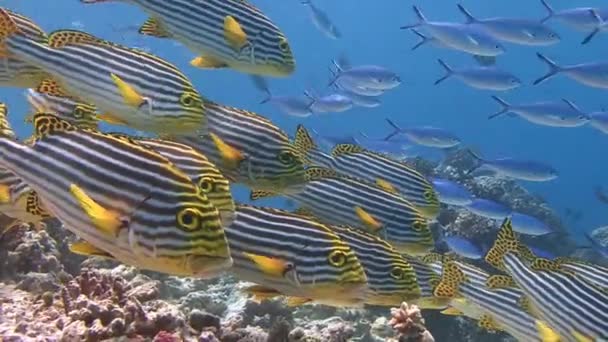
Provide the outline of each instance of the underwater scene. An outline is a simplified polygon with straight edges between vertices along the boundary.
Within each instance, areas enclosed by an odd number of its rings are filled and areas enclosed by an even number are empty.
[[[426,1],[304,0],[0,0],[0,342],[40,341],[361,342],[400,341],[423,342],[497,341],[546,342],[608,342],[608,161],[604,152],[608,147],[608,4],[599,0]]]

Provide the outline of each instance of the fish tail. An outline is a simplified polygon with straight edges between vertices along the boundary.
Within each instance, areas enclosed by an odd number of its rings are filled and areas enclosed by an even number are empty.
[[[496,117],[500,116],[510,111],[511,105],[499,97],[497,96],[492,96],[492,100],[493,99],[502,107],[501,110],[489,116],[488,115],[488,119],[492,119]]]
[[[466,23],[469,24],[477,22],[477,20],[461,3],[457,4],[458,10],[464,15],[466,19]]]
[[[393,128],[393,132],[392,132],[383,139],[386,141],[387,141],[391,139],[393,137],[401,133],[402,132],[402,128],[398,126],[398,125],[388,118],[386,118],[387,123]]]
[[[446,63],[441,59],[438,59],[438,63],[445,69],[446,73],[445,75],[437,80],[436,80],[434,84],[437,85],[441,83],[453,75],[453,69]]]
[[[556,63],[552,60],[542,54],[537,52],[537,57],[542,61],[547,64],[548,68],[549,66],[549,71],[543,76],[539,78],[532,83],[535,85],[537,85],[551,78],[557,74],[562,71],[562,68]]]
[[[413,28],[410,30],[420,38],[420,41],[411,48],[412,52],[413,51],[424,45],[430,41],[430,38],[425,35],[419,31]]]
[[[606,24],[603,19],[595,9],[590,9],[589,11],[590,13],[594,18],[597,22],[597,26],[585,37],[581,43],[581,45],[585,45],[589,43],[602,29]]]
[[[554,16],[554,12],[555,13],[553,9],[550,5],[546,0],[540,0],[541,2],[541,3],[548,13],[547,16],[540,20],[542,21],[539,22],[543,23],[550,19]]]
[[[330,68],[331,73],[332,71],[332,78],[331,78],[329,83],[328,86],[333,86],[336,82],[340,76],[340,75],[343,70],[342,66],[339,63],[339,62],[334,59],[332,59],[332,65],[336,67],[336,71],[335,72]]]
[[[485,160],[475,152],[469,148],[467,151],[477,162],[478,163],[464,174],[469,175],[476,170],[480,168],[484,164]]]
[[[428,21],[422,12],[418,7],[414,5],[412,8],[418,19],[418,22],[417,22],[413,24],[402,26],[401,29],[409,29],[418,27],[423,25]]]

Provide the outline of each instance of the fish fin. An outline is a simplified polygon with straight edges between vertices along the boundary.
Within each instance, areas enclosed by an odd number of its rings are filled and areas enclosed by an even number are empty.
[[[5,43],[6,39],[16,34],[20,34],[23,33],[11,16],[8,10],[0,7],[0,57],[9,57],[9,53]]]
[[[363,224],[372,231],[376,232],[383,228],[383,224],[375,218],[364,209],[358,206],[355,207],[355,212],[358,217]]]
[[[424,25],[427,21],[423,13],[418,7],[414,5],[412,8],[416,16],[417,16],[418,22],[412,24],[401,26],[401,29],[410,29],[418,27]]]
[[[463,314],[463,312],[453,307],[448,307],[448,308],[441,311],[439,312],[442,314],[452,316],[462,316]]]
[[[295,297],[291,296],[286,298],[286,305],[289,307],[295,307],[299,306],[312,302],[312,300],[308,298],[302,297]]]
[[[247,43],[247,35],[242,28],[238,21],[232,16],[229,15],[224,18],[224,38],[229,45],[236,51],[240,51]]]
[[[229,66],[223,61],[217,58],[210,56],[199,56],[190,61],[190,65],[191,65],[198,68],[205,69],[211,69],[224,68]]]
[[[597,22],[597,26],[582,40],[581,45],[585,45],[589,43],[602,29],[605,25],[604,21],[597,11],[594,9],[590,9],[589,11],[590,13],[594,18]]]
[[[48,36],[48,45],[52,48],[60,48],[64,47],[68,45],[85,44],[100,44],[106,43],[105,41],[88,33],[82,31],[74,30],[56,30],[58,31],[51,32]]]
[[[96,256],[113,259],[115,258],[112,255],[83,240],[79,240],[69,245],[69,250],[73,253],[80,255],[87,256]]]
[[[377,178],[375,183],[376,183],[377,186],[388,192],[395,194],[399,193],[398,192],[394,185],[387,181],[383,179],[379,178]]]
[[[523,310],[529,314],[535,317],[538,317],[538,313],[537,311],[534,307],[528,296],[527,296],[523,294],[517,299],[517,305]]]
[[[439,297],[447,297],[451,298],[456,297],[459,292],[459,285],[467,280],[466,276],[454,261],[443,262],[443,268],[441,278],[439,284],[434,288],[433,292],[434,296]]]
[[[223,161],[228,167],[233,168],[237,168],[241,161],[246,159],[245,155],[241,151],[225,142],[215,133],[211,133],[209,134]]]
[[[542,54],[537,52],[536,56],[548,66],[549,70],[546,74],[537,79],[532,83],[535,85],[537,85],[553,77],[563,70],[562,69],[557,63]]]
[[[466,24],[470,24],[474,23],[478,21],[462,4],[457,4],[458,10],[464,15],[466,20]]]
[[[486,286],[491,289],[497,289],[510,288],[517,287],[517,285],[512,278],[512,277],[505,275],[493,275],[489,277],[488,277],[486,281]]]
[[[452,76],[453,74],[453,69],[446,63],[441,59],[438,59],[438,63],[444,68],[446,72],[444,76],[435,81],[434,84],[437,85],[441,83]]]
[[[478,322],[478,326],[490,332],[494,332],[502,330],[500,326],[491,315],[487,314],[482,314],[484,315],[481,315]]]
[[[314,141],[312,137],[306,128],[300,123],[297,127],[295,136],[293,144],[298,151],[307,159],[307,155],[313,150],[317,149],[317,146]],[[311,161],[306,161],[309,162]]]
[[[389,125],[393,128],[393,132],[392,132],[383,139],[386,141],[390,140],[391,138],[403,132],[403,129],[394,122],[391,120],[387,118],[385,118],[385,119]]]
[[[511,220],[510,218],[506,218],[503,222],[493,246],[489,249],[485,257],[485,261],[496,268],[501,270],[505,270],[505,267],[503,259],[506,254],[511,253],[515,253],[521,256],[527,260],[534,260],[535,257],[531,250],[519,241],[513,230]]]
[[[303,216],[310,218],[317,218],[316,216],[311,210],[304,207],[300,207],[293,211],[293,213],[298,215]]]
[[[117,214],[103,207],[93,200],[85,191],[75,184],[71,184],[70,191],[72,195],[77,201],[92,221],[96,228],[105,233],[111,236],[117,236],[120,230],[123,226],[123,222]]]
[[[354,144],[339,144],[335,146],[331,152],[332,157],[337,157],[349,154],[359,153],[367,151],[362,147]]]
[[[449,261],[445,259],[446,255],[443,255],[439,253],[433,252],[429,253],[428,253],[420,258],[420,260],[424,263],[429,264],[434,262],[438,262]]]
[[[165,26],[159,18],[149,17],[139,29],[138,32],[143,35],[152,36],[158,38],[170,38],[173,36],[167,30]]]
[[[97,118],[101,121],[105,122],[109,124],[118,125],[127,125],[127,122],[125,121],[121,118],[111,113],[103,113],[97,115]]]
[[[251,192],[250,197],[251,200],[258,200],[262,198],[276,196],[276,194],[272,192],[268,191],[260,190],[255,190]]]
[[[502,108],[497,112],[489,116],[488,115],[488,119],[492,119],[499,116],[503,115],[507,113],[511,110],[511,105],[498,96],[492,96],[491,98],[497,102]]]
[[[43,80],[42,80],[35,90],[36,92],[53,96],[65,98],[71,97],[64,91],[59,83],[52,79],[48,78]]]
[[[575,330],[571,332],[577,342],[593,342],[596,340],[584,335],[578,331],[575,331]]]
[[[409,29],[420,38],[420,41],[413,46],[412,46],[411,50],[413,51],[426,44],[430,41],[431,41],[431,38],[428,37],[416,29],[412,28],[413,29]]]
[[[269,257],[261,255],[245,252],[242,253],[255,264],[259,269],[259,270],[265,274],[276,277],[283,277],[293,266],[287,261],[282,259]]]
[[[534,270],[541,271],[558,272],[569,275],[573,275],[574,273],[567,270],[561,267],[561,263],[559,261],[551,260],[543,258],[534,258],[529,267]]]
[[[4,184],[0,184],[0,204],[8,204],[12,202],[11,190],[11,186]]]
[[[262,285],[253,285],[240,290],[243,292],[249,294],[253,296],[253,300],[259,303],[265,300],[275,298],[284,294],[272,288],[267,287]]]
[[[73,131],[77,128],[71,124],[67,121],[61,119],[51,114],[38,113],[33,116],[34,135],[38,138],[41,138],[45,136],[54,134],[60,132]]]
[[[546,0],[540,0],[541,2],[541,3],[548,13],[546,17],[545,17],[539,22],[544,23],[553,17],[555,13],[554,9],[550,5]]]
[[[535,323],[537,329],[539,334],[540,340],[543,342],[558,342],[562,341],[561,336],[557,333],[550,327],[544,322],[540,320],[536,320]]]
[[[25,194],[25,210],[28,214],[39,217],[42,219],[51,218],[52,216],[45,207],[42,202],[36,191],[32,190]]]
[[[131,85],[123,80],[118,76],[112,73],[109,75],[117,87],[125,103],[130,106],[138,108],[146,101],[144,97]]]
[[[331,178],[340,177],[341,175],[337,172],[334,170],[328,168],[318,167],[310,167],[305,170],[305,177],[307,181],[321,180],[322,179],[327,178]]]

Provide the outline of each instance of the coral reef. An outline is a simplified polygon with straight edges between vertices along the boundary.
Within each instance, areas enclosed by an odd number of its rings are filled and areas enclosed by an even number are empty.
[[[402,340],[422,342],[435,342],[434,338],[424,325],[425,321],[422,317],[420,310],[417,305],[408,305],[407,303],[403,302],[399,308],[391,308],[391,315],[392,317],[388,323],[392,328],[398,332],[398,339]]]

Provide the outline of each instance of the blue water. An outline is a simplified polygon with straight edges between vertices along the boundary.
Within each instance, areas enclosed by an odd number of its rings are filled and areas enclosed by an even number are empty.
[[[172,41],[137,36],[136,29],[146,18],[136,6],[111,2],[86,6],[75,0],[4,0],[0,4],[31,18],[47,31],[64,28],[80,28],[104,38],[128,45],[148,48],[182,68],[206,97],[218,102],[255,111],[269,118],[291,134],[300,122],[321,132],[336,135],[354,133],[361,130],[373,136],[382,136],[390,130],[383,118],[389,117],[401,125],[433,125],[451,130],[463,139],[463,144],[475,148],[487,157],[511,156],[526,159],[536,159],[553,165],[561,174],[557,180],[545,183],[526,183],[525,188],[544,197],[557,212],[562,213],[567,207],[583,210],[583,220],[569,227],[574,234],[606,224],[606,206],[593,197],[593,187],[598,184],[608,187],[608,159],[605,153],[608,147],[608,137],[589,127],[568,129],[536,126],[518,118],[485,119],[499,108],[490,97],[495,92],[475,90],[464,86],[456,80],[449,80],[438,86],[432,84],[444,72],[436,61],[439,57],[455,67],[475,63],[468,55],[427,46],[412,52],[410,48],[418,39],[415,35],[398,27],[416,21],[410,5],[418,4],[429,19],[441,21],[461,21],[462,17],[453,1],[421,1],[416,3],[400,0],[369,1],[319,0],[314,3],[327,12],[342,32],[343,38],[339,40],[328,39],[315,29],[309,18],[309,11],[297,1],[251,0],[280,26],[289,39],[297,61],[297,72],[288,79],[272,79],[270,83],[273,93],[297,95],[311,86],[323,91],[327,83],[330,60],[345,52],[354,64],[378,64],[392,69],[400,74],[404,84],[383,96],[383,105],[375,109],[356,108],[344,113],[309,117],[305,119],[288,117],[268,105],[258,104],[263,96],[252,85],[247,76],[229,70],[203,71],[192,68],[187,62],[194,56],[182,46]],[[545,66],[534,56],[538,50],[564,65],[608,58],[608,34],[601,34],[586,46],[579,45],[584,35],[552,21],[551,25],[562,36],[562,43],[548,47],[529,47],[506,44],[507,53],[499,58],[499,65],[520,77],[526,84],[521,88],[498,95],[513,103],[566,98],[575,102],[585,111],[593,111],[608,106],[605,90],[586,87],[560,76],[538,86],[530,86],[532,81],[546,72]],[[476,17],[503,16],[542,18],[546,12],[539,2],[528,0],[494,1],[468,1],[461,1]],[[27,110],[22,89],[2,89],[0,100],[10,104],[11,121],[20,136],[28,136],[31,129],[18,118]],[[605,6],[605,2],[598,0],[576,1],[552,0],[551,4],[557,9],[579,6]],[[238,199],[245,200],[246,192],[238,191]]]

